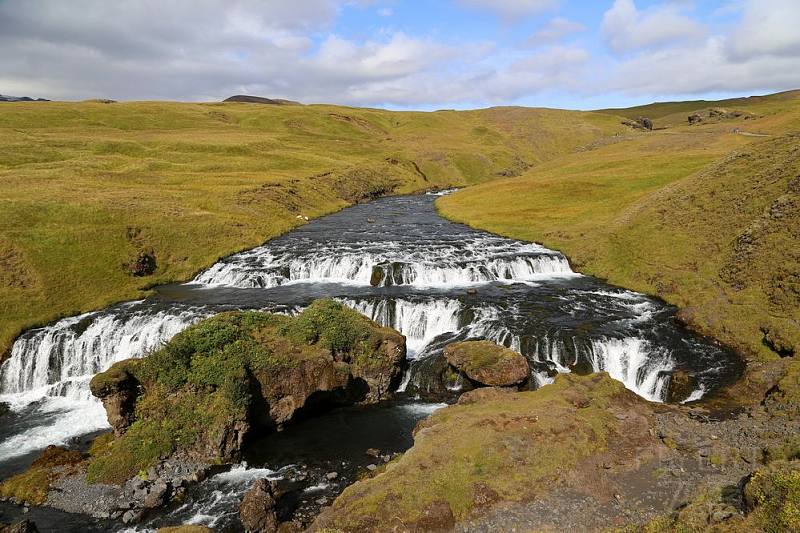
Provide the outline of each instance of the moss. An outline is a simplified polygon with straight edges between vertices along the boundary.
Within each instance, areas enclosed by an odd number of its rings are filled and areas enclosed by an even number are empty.
[[[42,505],[45,501],[52,482],[61,475],[69,472],[71,468],[83,461],[83,455],[79,452],[66,450],[55,446],[49,446],[32,464],[25,472],[14,476],[0,483],[0,497],[12,499],[34,505]]]
[[[508,501],[524,501],[543,493],[567,471],[585,458],[605,450],[618,422],[612,413],[615,406],[623,406],[628,412],[637,400],[618,383],[603,375],[582,376],[558,375],[556,383],[533,392],[517,393],[478,403],[451,406],[438,411],[418,426],[413,447],[395,462],[389,463],[384,473],[349,486],[333,505],[332,513],[319,526],[339,527],[346,530],[371,529],[383,520],[410,525],[420,519],[425,509],[439,501],[446,501],[457,520],[466,517],[475,506],[473,486],[482,486]],[[592,400],[586,408],[576,408],[573,401],[577,394],[591,396]]]
[[[775,533],[800,530],[800,461],[779,461],[755,473],[745,488],[745,494],[749,503],[755,507],[752,518],[754,523],[767,533]]]

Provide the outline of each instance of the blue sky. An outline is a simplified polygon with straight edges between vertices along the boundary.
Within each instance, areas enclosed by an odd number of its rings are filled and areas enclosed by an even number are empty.
[[[521,105],[589,109],[640,104],[656,100],[719,98],[735,95],[760,94],[800,87],[800,0],[599,0],[442,0],[430,2],[390,0],[225,0],[150,0],[107,2],[96,0],[0,0],[0,93],[62,99],[104,97],[120,99],[217,100],[238,92],[316,102],[408,109],[469,108],[497,105]]]

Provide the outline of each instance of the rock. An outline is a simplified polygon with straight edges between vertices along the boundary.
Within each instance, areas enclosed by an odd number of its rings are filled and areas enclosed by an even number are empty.
[[[478,508],[489,506],[500,499],[500,495],[493,489],[483,483],[477,483],[473,485],[473,505]]]
[[[108,420],[113,429],[116,436],[122,435],[135,420],[135,407],[140,391],[139,383],[130,370],[130,365],[135,363],[127,360],[116,363],[107,371],[96,375],[90,382],[90,388],[93,395],[101,399],[107,414]]]
[[[504,398],[519,391],[513,388],[489,387],[483,387],[465,393],[460,396],[458,400],[458,405],[467,405],[475,403],[479,403],[489,401],[500,398]]]
[[[374,471],[377,469],[377,465],[373,464],[370,464],[366,466],[366,469],[370,471]]]
[[[368,448],[365,453],[370,456],[374,457],[378,457],[380,454],[380,450],[373,448]]]
[[[466,290],[466,293],[470,295],[474,295],[477,294],[477,289],[473,288],[470,288]]]
[[[338,478],[338,476],[339,476],[337,472],[330,472],[326,474],[326,478],[328,481],[332,481]]]
[[[668,387],[667,398],[667,402],[678,403],[684,401],[696,390],[698,385],[695,376],[682,369],[675,369],[672,374]]]
[[[127,524],[136,523],[141,519],[142,515],[141,511],[137,511],[132,509],[127,511],[123,514],[122,519],[123,523]]]
[[[166,499],[169,488],[166,482],[159,480],[153,484],[144,500],[144,506],[149,509],[156,508],[164,504]]]
[[[693,125],[701,123],[703,120],[702,115],[696,113],[688,116],[688,121],[689,125]]]
[[[0,402],[0,417],[4,416],[10,412],[10,408],[9,404],[4,402]]]
[[[646,117],[639,117],[634,120],[630,120],[630,119],[622,121],[622,124],[630,127],[636,129],[642,130],[649,131],[653,130],[654,126],[652,120]]]
[[[446,501],[440,500],[433,502],[425,509],[421,518],[417,521],[415,530],[420,531],[449,531],[453,529],[455,525],[455,519],[450,505]]]
[[[240,519],[245,529],[251,532],[268,533],[277,531],[278,523],[277,517],[275,509],[276,502],[273,496],[272,488],[270,482],[266,479],[259,479],[253,485],[249,491],[245,494],[239,510]]]
[[[156,271],[157,267],[156,258],[152,250],[148,251],[140,251],[135,259],[128,263],[123,264],[123,267],[130,276],[141,277],[152,275]]]
[[[528,361],[519,353],[488,341],[467,341],[448,345],[444,348],[444,355],[448,363],[457,369],[465,373],[470,379],[483,385],[500,387],[518,385],[529,377],[530,370]]]
[[[3,533],[40,533],[34,522],[27,519],[24,519],[13,524],[4,527],[0,524],[0,530]]]

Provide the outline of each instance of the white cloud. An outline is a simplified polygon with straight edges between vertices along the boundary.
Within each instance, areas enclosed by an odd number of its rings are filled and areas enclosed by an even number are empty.
[[[745,61],[754,57],[767,56],[797,57],[800,53],[800,3],[796,0],[760,0],[747,2],[744,7],[741,24],[732,35],[728,43],[728,50],[732,58],[738,61]]]
[[[536,14],[555,8],[560,4],[560,0],[458,0],[459,3],[468,7],[488,10],[496,14],[503,19],[511,21],[520,17],[525,17]]]
[[[563,17],[557,17],[552,19],[545,25],[531,36],[526,43],[530,46],[537,46],[556,42],[566,36],[574,33],[583,31],[586,29],[584,25],[578,22],[572,21]]]
[[[800,27],[800,6],[793,1],[767,0],[746,0],[743,4],[742,18],[725,33],[709,36],[699,42],[679,43],[659,48],[643,49],[615,64],[608,74],[604,89],[639,95],[651,95],[700,94],[710,92],[776,91],[800,87],[800,36],[791,29]]]
[[[604,15],[602,23],[602,33],[609,47],[616,53],[636,52],[643,49],[702,39],[706,32],[703,26],[680,12],[681,2],[671,2],[658,5],[645,10],[639,10],[633,0],[615,0],[614,4]]]
[[[378,15],[382,17],[391,17],[394,13],[393,9],[389,8],[380,8],[377,12]]]

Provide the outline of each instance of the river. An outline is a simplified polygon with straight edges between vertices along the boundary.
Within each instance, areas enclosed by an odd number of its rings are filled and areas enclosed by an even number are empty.
[[[435,212],[436,194],[381,198],[310,222],[259,247],[223,259],[190,282],[160,287],[153,297],[62,320],[19,336],[0,372],[0,399],[13,409],[0,426],[0,476],[4,477],[25,467],[48,444],[79,446],[90,435],[108,427],[102,406],[88,392],[90,377],[124,358],[144,356],[196,321],[227,309],[255,309],[294,314],[316,298],[331,297],[406,335],[410,363],[395,404],[367,409],[355,407],[334,411],[261,441],[250,450],[250,463],[212,477],[192,492],[187,503],[149,521],[150,526],[186,520],[236,530],[235,511],[243,491],[255,477],[271,476],[299,480],[299,500],[311,513],[336,493],[372,459],[363,452],[373,447],[388,455],[409,448],[411,427],[446,401],[452,401],[465,384],[461,379],[443,382],[442,346],[459,339],[486,338],[522,352],[531,363],[530,389],[549,384],[557,373],[605,371],[636,393],[650,401],[667,401],[669,379],[677,368],[690,373],[698,384],[688,400],[697,400],[735,379],[743,368],[733,353],[676,325],[673,308],[658,300],[573,272],[564,255],[536,244],[507,239],[447,221]],[[331,470],[343,473],[333,482],[324,476]]]

